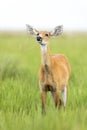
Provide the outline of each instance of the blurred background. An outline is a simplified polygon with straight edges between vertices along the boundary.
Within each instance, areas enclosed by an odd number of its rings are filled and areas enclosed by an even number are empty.
[[[87,31],[87,0],[1,0],[0,3],[0,31],[17,30],[25,30],[26,27],[25,24],[29,24],[35,27],[35,28],[46,29],[44,28],[50,29],[58,25],[62,25],[61,24],[64,26],[64,30],[67,31]]]

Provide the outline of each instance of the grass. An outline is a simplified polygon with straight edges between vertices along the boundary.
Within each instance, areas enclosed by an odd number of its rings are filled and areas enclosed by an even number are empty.
[[[64,112],[62,108],[59,112],[57,109],[55,109],[53,101],[49,93],[48,94],[47,99],[47,103],[46,108],[47,112],[45,116],[42,116],[41,111],[41,104],[39,88],[38,83],[38,71],[40,64],[40,50],[39,45],[36,41],[35,38],[30,37],[26,34],[19,34],[21,35],[13,34],[0,34],[0,130],[55,130],[86,130],[87,128],[87,73],[87,34],[75,34],[69,35],[63,34],[65,35],[58,37],[60,38],[54,38],[50,39],[50,44],[51,52],[54,53],[61,53],[65,54],[68,58],[70,62],[72,70],[72,72],[69,84],[69,93],[66,111]]]

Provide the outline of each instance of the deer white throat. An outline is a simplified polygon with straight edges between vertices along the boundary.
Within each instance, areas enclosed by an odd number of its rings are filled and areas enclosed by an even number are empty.
[[[42,53],[46,53],[47,51],[47,45],[41,45],[41,51]]]
[[[49,50],[47,44],[45,45],[41,45],[41,51],[42,57],[41,61],[42,59],[42,64],[44,65],[48,65],[49,67],[50,63],[50,57]]]

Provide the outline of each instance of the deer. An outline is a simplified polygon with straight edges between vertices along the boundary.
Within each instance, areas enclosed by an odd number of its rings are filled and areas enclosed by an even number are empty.
[[[39,84],[41,96],[42,108],[42,113],[46,113],[46,95],[49,90],[53,98],[55,106],[56,107],[60,108],[61,104],[64,108],[65,111],[66,105],[66,104],[68,96],[68,82],[70,77],[71,71],[70,63],[69,62],[67,58],[64,54],[55,54],[53,55],[50,53],[49,42],[50,37],[54,36],[58,36],[62,34],[63,30],[63,25],[57,26],[51,31],[39,31],[35,29],[31,26],[27,24],[27,30],[30,35],[35,35],[36,37],[36,39],[40,46],[41,52],[41,63],[39,71]],[[60,94],[62,94],[62,99],[60,98]]]

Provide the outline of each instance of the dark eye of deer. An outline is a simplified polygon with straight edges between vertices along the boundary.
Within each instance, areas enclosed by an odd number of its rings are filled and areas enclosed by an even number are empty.
[[[44,35],[48,37],[48,34],[46,34]]]
[[[37,37],[39,34],[40,33],[37,33]]]

